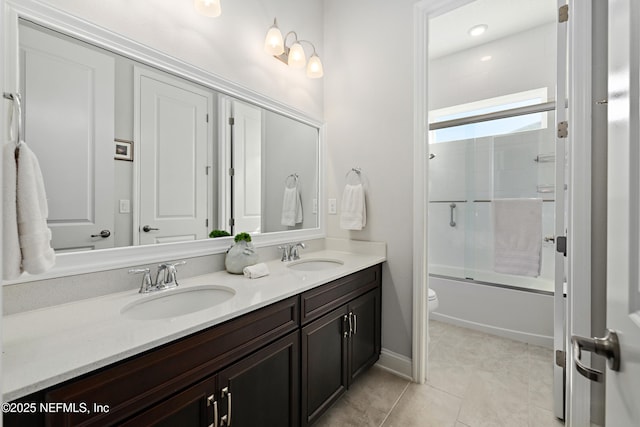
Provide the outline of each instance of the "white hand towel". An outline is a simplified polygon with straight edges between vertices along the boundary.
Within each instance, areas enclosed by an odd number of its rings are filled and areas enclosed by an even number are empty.
[[[43,273],[53,267],[55,260],[55,253],[50,245],[51,233],[47,225],[48,209],[43,179],[37,158],[25,143],[22,143],[18,151],[16,189],[14,194],[17,229],[21,258],[21,265],[18,271],[18,275],[23,271],[33,274]],[[15,278],[16,269],[12,268],[6,273],[11,274]],[[12,204],[11,200],[7,200],[8,204]]]
[[[344,190],[341,205],[341,211],[340,224],[341,228],[349,230],[361,230],[366,224],[366,217],[365,194],[363,184],[350,185],[352,184],[347,184]]]
[[[303,219],[301,197],[299,192],[297,186],[290,188],[285,186],[283,200],[281,224],[285,226],[294,226],[298,223],[302,223]]]
[[[541,265],[542,231],[542,199],[504,199],[493,201],[494,231],[494,248],[495,252],[494,265],[494,271],[502,273],[535,277],[539,276]]]
[[[253,279],[259,278],[268,275],[269,271],[268,266],[264,263],[259,263],[254,265],[245,267],[243,271],[244,276]]]
[[[15,154],[15,144],[12,141],[3,147],[3,234],[2,240],[3,248],[3,279],[8,280],[17,278],[22,272],[21,262],[22,258],[18,234],[17,208],[16,204],[17,172]]]

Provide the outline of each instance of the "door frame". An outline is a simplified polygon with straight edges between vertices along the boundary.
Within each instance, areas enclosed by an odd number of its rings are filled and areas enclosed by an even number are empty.
[[[569,0],[570,13],[569,26],[569,124],[571,161],[569,165],[570,182],[569,201],[569,229],[568,248],[569,276],[567,314],[568,332],[590,335],[591,301],[590,271],[584,270],[584,266],[590,265],[591,223],[591,75],[592,19],[591,2]],[[428,239],[427,230],[428,220],[426,216],[428,199],[428,87],[428,31],[429,19],[469,3],[474,0],[421,0],[414,7],[414,92],[413,149],[414,153],[413,208],[413,311],[412,334],[412,378],[415,383],[424,383],[427,373],[427,351]],[[568,370],[567,395],[567,419],[571,425],[585,425],[590,416],[590,386],[576,378],[577,371],[573,368]],[[571,346],[567,346],[566,361],[571,360]]]

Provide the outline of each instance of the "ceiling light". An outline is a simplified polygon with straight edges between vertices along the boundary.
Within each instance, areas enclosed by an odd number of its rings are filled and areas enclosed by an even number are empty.
[[[276,19],[274,17],[274,23],[269,29],[265,38],[264,48],[266,52],[293,68],[304,68],[307,64],[306,73],[309,78],[319,78],[323,77],[323,67],[320,59],[316,52],[315,46],[310,42],[306,40],[299,40],[297,34],[293,31],[288,32],[284,38],[277,25]],[[309,59],[308,64],[305,52],[302,43],[310,45],[313,50],[313,52]],[[287,40],[291,35],[294,41],[287,47]]]
[[[492,57],[491,55],[487,55],[482,57],[479,59],[483,62],[491,61]]]
[[[470,28],[468,32],[472,37],[476,37],[481,35],[487,31],[488,27],[488,25],[484,24],[480,24],[474,26]]]
[[[196,11],[200,14],[204,16],[211,17],[218,17],[221,13],[221,9],[220,0],[194,0],[194,7]]]

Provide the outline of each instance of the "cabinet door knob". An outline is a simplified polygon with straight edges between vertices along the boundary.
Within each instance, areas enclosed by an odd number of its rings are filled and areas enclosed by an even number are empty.
[[[148,225],[146,225],[142,227],[142,230],[145,232],[155,231],[159,230],[159,228],[155,228]]]

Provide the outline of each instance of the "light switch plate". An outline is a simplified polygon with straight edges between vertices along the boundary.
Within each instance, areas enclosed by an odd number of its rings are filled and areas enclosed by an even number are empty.
[[[334,214],[334,216],[337,212],[337,200],[334,198],[330,198],[332,199],[328,199],[328,213],[330,214]]]
[[[119,212],[122,213],[130,213],[130,200],[125,199],[121,199],[120,201],[119,199]]]

